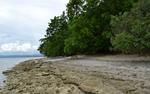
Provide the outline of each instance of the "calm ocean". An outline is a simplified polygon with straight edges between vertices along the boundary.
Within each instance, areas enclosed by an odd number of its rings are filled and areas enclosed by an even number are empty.
[[[4,71],[10,69],[16,65],[17,64],[23,61],[31,59],[42,58],[40,57],[0,57],[0,86],[2,86],[3,82],[6,78],[2,73]]]

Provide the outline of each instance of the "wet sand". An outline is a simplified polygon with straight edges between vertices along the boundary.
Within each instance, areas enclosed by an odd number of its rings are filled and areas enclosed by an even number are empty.
[[[5,82],[5,86],[1,89],[0,90],[0,94],[150,94],[150,59],[149,57],[129,56],[103,56],[99,57],[99,56],[95,57],[86,56],[82,57],[78,57],[63,59],[54,60],[48,59],[40,59],[27,61],[19,64],[10,70],[3,73],[7,76],[7,80]]]

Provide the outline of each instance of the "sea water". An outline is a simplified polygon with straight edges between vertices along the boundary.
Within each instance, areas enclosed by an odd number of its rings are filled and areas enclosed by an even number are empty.
[[[3,84],[3,82],[6,78],[6,76],[2,74],[2,72],[10,69],[21,62],[24,61],[31,59],[42,58],[40,57],[0,57],[0,86],[4,85]]]

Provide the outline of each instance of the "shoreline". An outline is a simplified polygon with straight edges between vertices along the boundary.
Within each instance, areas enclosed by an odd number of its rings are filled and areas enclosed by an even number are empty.
[[[150,64],[147,64],[150,62],[150,58],[149,56],[145,57],[144,56],[128,55],[111,55],[107,56],[77,56],[69,57],[64,59],[60,59],[54,60],[46,58],[38,59],[31,60],[25,61],[17,65],[10,70],[3,72],[7,76],[7,80],[5,81],[5,85],[4,87],[0,89],[0,93],[3,94],[143,94],[147,93],[146,94],[150,93],[150,69],[149,71]]]
[[[13,67],[19,63],[27,60],[40,58],[42,57],[13,57],[9,56],[11,57],[8,56],[3,58],[1,56],[0,59],[0,84],[1,88],[3,85],[3,81],[6,80],[6,76],[2,74],[2,72],[12,68]]]

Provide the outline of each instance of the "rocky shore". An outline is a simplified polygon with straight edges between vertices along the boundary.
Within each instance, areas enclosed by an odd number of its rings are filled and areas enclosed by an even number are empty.
[[[82,57],[78,58],[78,57],[61,60],[52,61],[49,59],[38,59],[26,61],[19,64],[10,70],[3,72],[7,76],[7,80],[5,81],[5,85],[4,87],[0,89],[0,94],[150,94],[150,58],[148,57],[144,57],[132,56],[128,57],[122,56],[123,57],[115,56],[116,57],[111,56],[108,56],[104,57]]]

